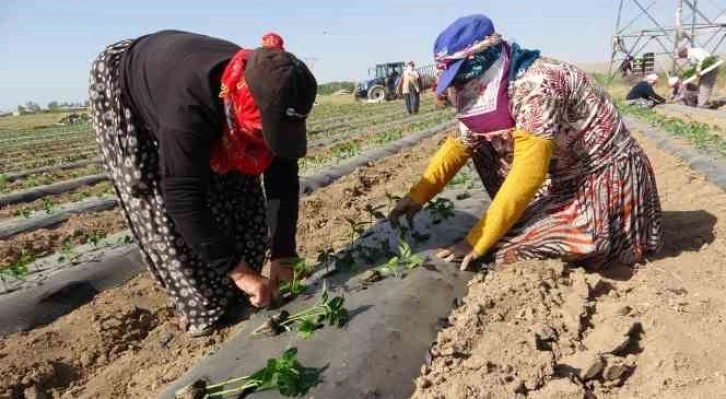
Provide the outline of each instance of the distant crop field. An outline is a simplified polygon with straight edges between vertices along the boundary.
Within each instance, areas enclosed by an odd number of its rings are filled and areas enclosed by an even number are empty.
[[[28,115],[0,117],[0,135],[2,135],[4,131],[33,129],[54,126],[63,118],[73,113],[88,113],[85,111],[80,111],[76,112],[56,112],[40,113]]]

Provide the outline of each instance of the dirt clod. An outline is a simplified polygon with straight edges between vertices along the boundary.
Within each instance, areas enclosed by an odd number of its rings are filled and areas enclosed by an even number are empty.
[[[631,319],[621,317],[611,319],[606,323],[600,325],[587,335],[583,341],[584,345],[590,350],[600,353],[608,353],[617,354],[627,347],[631,340],[630,333],[635,329],[637,322]]]
[[[175,399],[203,399],[205,396],[205,391],[207,386],[207,382],[201,379],[196,381],[191,384],[186,386],[175,393]]]
[[[531,399],[583,399],[585,392],[581,385],[577,384],[566,378],[559,378],[550,381],[541,389],[529,393],[528,398]]]
[[[603,379],[606,381],[620,381],[621,377],[633,367],[627,364],[622,358],[614,357],[607,357],[607,364],[603,372]]]
[[[572,375],[577,377],[583,381],[588,381],[596,378],[603,369],[605,365],[602,358],[599,354],[589,351],[584,352],[578,352],[562,359],[558,364],[563,371],[563,375],[568,376]]]

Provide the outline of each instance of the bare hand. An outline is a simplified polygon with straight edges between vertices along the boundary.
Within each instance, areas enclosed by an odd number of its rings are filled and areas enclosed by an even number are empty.
[[[279,258],[270,261],[269,270],[269,276],[272,288],[277,288],[280,283],[291,282],[294,276],[294,265],[297,258]]]
[[[233,281],[237,287],[249,296],[249,300],[251,305],[258,308],[263,308],[269,306],[275,294],[271,285],[271,281],[260,274],[251,268],[245,262],[240,262],[240,264],[231,271],[228,275]]]
[[[404,197],[397,202],[393,210],[388,214],[388,219],[392,225],[397,226],[399,225],[399,221],[401,217],[405,216],[407,220],[409,225],[413,227],[413,219],[416,214],[422,209],[422,206],[414,201],[408,197]]]
[[[459,268],[464,271],[469,270],[472,265],[473,267],[473,261],[477,259],[477,256],[472,247],[466,240],[461,240],[460,242],[448,248],[442,250],[436,253],[437,257],[448,262],[456,263],[460,264]]]

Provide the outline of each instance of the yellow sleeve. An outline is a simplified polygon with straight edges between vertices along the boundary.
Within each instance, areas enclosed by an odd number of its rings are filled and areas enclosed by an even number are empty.
[[[501,187],[495,196],[489,208],[477,224],[472,228],[467,236],[467,240],[478,256],[484,255],[496,242],[500,240],[517,221],[530,203],[546,178],[553,149],[553,141],[534,136],[527,132],[519,130],[514,132],[514,153],[512,166]]]
[[[440,192],[453,177],[466,163],[470,157],[469,147],[452,137],[449,137],[432,158],[418,183],[413,186],[407,196],[420,205],[424,205]]]

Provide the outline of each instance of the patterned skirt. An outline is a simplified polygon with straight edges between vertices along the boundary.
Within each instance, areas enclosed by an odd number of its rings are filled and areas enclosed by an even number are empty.
[[[227,276],[211,267],[194,253],[177,232],[174,224],[168,214],[161,194],[157,143],[140,118],[134,114],[123,98],[119,76],[119,65],[122,55],[133,42],[126,40],[108,46],[93,63],[90,75],[90,96],[93,124],[106,172],[111,178],[128,225],[140,248],[144,261],[155,280],[171,297],[177,310],[187,321],[189,325],[200,329],[213,325],[234,305],[244,299],[244,295]],[[269,244],[265,202],[260,177],[229,173],[224,175],[212,174],[207,202],[216,223],[225,235],[236,238],[238,254],[254,269],[261,270]]]
[[[661,209],[654,174],[648,158],[636,141],[628,135],[624,150],[604,161],[597,170],[587,171],[576,177],[562,178],[551,176],[519,220],[495,246],[491,252],[497,264],[510,263],[518,260],[556,258],[575,264],[597,269],[616,263],[631,265],[643,260],[645,256],[660,249],[661,241]],[[505,178],[495,172],[501,161],[491,145],[481,145],[473,154],[474,164],[489,194],[493,198]]]

